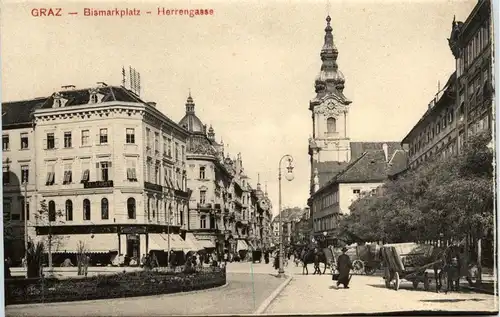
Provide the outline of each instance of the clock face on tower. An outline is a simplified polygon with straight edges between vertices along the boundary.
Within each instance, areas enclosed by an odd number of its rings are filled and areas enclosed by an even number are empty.
[[[260,203],[260,205],[261,209],[266,210],[268,209],[268,205],[266,201],[264,200],[263,199]]]
[[[333,100],[331,99],[330,99],[326,101],[326,107],[331,110],[333,110],[333,109],[335,106],[335,104]]]

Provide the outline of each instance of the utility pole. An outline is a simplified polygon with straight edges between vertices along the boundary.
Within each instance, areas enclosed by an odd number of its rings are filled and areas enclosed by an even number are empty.
[[[24,183],[24,240],[25,252],[24,256],[26,268],[26,277],[28,277],[28,267],[27,263],[28,253],[28,214],[29,216],[28,207],[28,197],[27,193],[28,181],[27,178]]]

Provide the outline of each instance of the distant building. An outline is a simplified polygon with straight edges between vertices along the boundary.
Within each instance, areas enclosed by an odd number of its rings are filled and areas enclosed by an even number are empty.
[[[327,241],[333,241],[336,236],[337,220],[339,213],[348,213],[348,208],[353,199],[362,191],[374,189],[379,186],[388,178],[399,173],[407,168],[407,154],[398,142],[351,142],[349,131],[349,109],[352,102],[344,95],[345,79],[337,64],[338,50],[334,43],[330,18],[328,15],[324,39],[324,44],[320,54],[322,63],[319,74],[315,81],[315,90],[316,96],[310,101],[309,108],[312,112],[313,134],[309,141],[309,150],[311,169],[310,197],[307,203],[311,209],[313,235],[318,238],[326,233]]]

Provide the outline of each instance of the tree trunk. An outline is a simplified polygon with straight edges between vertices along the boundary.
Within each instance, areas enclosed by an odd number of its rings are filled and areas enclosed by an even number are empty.
[[[482,279],[482,263],[481,252],[482,254],[481,246],[482,240],[480,237],[477,242],[477,257],[478,275],[478,281],[477,279],[478,284],[480,284]]]

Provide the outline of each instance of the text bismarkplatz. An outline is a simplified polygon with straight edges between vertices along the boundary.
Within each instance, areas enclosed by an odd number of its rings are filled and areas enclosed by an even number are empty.
[[[84,8],[83,12],[85,16],[99,17],[100,16],[117,16],[121,17],[132,16],[141,16],[141,10],[136,8],[131,8],[119,9],[117,8],[104,10],[102,9],[88,8]],[[158,7],[156,13],[160,16],[187,16],[191,17],[198,16],[210,16],[214,14],[214,9],[169,9]],[[151,11],[146,11],[147,14],[151,14]]]

